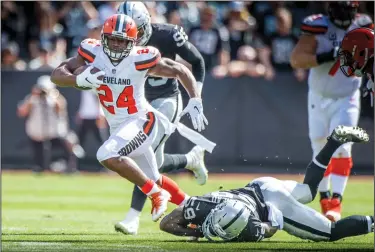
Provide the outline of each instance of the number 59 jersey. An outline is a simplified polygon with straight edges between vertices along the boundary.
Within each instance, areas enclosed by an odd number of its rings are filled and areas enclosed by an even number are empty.
[[[161,58],[159,51],[153,47],[139,47],[135,46],[127,57],[120,61],[118,65],[113,65],[109,58],[104,52],[100,40],[87,39],[82,41],[78,51],[79,55],[83,57],[87,63],[105,72],[102,85],[96,89],[97,94],[107,120],[110,126],[111,132],[113,132],[119,127],[122,122],[131,117],[138,116],[144,117],[149,110],[150,106],[145,97],[144,85],[147,77],[146,74],[148,69],[156,65]]]
[[[351,96],[360,88],[361,78],[355,77],[348,77],[343,74],[340,69],[340,62],[338,58],[336,61],[328,62],[312,68],[310,70],[308,81],[310,90],[324,97],[331,98],[341,98]],[[316,54],[325,53],[334,50],[335,54],[337,55],[341,42],[347,32],[353,29],[361,27],[368,27],[372,25],[372,20],[368,15],[358,14],[353,22],[347,30],[344,30],[337,27],[331,22],[328,16],[318,14],[320,15],[312,15],[305,18],[302,24],[301,29],[302,33],[307,34],[315,35],[317,43]]]

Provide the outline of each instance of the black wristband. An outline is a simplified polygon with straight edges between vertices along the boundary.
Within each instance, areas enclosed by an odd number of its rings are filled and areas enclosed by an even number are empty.
[[[319,54],[316,56],[317,62],[319,65],[327,62],[333,61],[335,60],[333,51],[328,52]]]

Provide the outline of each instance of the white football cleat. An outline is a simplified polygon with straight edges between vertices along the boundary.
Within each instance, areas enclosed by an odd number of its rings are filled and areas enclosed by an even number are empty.
[[[120,232],[126,235],[137,235],[139,227],[139,217],[135,217],[131,219],[130,220],[126,219],[122,221],[115,224],[115,230],[118,232]]]
[[[364,142],[368,142],[369,140],[369,136],[365,130],[357,126],[353,127],[354,126],[344,126],[340,125],[335,128],[329,138],[331,138],[343,144],[349,142],[353,142],[357,143]]]
[[[152,208],[151,212],[152,216],[152,220],[155,222],[159,220],[165,213],[167,209],[167,205],[169,200],[170,200],[171,196],[166,190],[162,189],[160,189],[162,190],[149,196],[152,202]]]
[[[204,158],[205,150],[199,146],[195,146],[190,152],[185,155],[189,156],[187,157],[188,161],[186,168],[187,169],[193,172],[198,184],[200,185],[204,185],[207,181],[208,177],[208,170],[207,170],[204,162]]]

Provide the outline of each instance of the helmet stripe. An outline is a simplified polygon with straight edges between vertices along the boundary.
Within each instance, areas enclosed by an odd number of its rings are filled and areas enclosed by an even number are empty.
[[[115,25],[115,29],[113,30],[118,31],[119,21],[118,17],[120,16],[118,15],[116,15],[114,16],[115,20],[114,21]]]
[[[128,15],[127,12],[127,6],[128,2],[126,0],[123,4],[122,2],[123,8],[123,14]]]
[[[120,19],[119,17],[123,16],[121,15],[116,15],[115,18],[115,29],[113,30],[118,31],[119,31],[119,26],[120,22],[119,18]]]
[[[125,20],[124,15],[121,15],[120,17],[119,26],[119,30],[116,31],[122,32],[124,30],[124,26]]]
[[[221,229],[225,230],[230,226],[241,216],[245,209],[245,207],[243,207],[237,215],[229,222]]]

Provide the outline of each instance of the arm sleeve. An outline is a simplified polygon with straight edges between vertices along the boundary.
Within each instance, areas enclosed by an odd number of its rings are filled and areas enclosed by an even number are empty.
[[[192,65],[192,72],[197,82],[201,82],[202,83],[204,82],[205,74],[205,63],[203,58],[201,54],[194,45],[187,41],[182,46],[178,47],[177,48],[177,54],[183,59]]]

